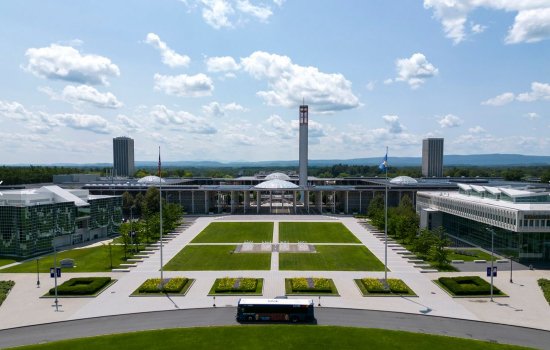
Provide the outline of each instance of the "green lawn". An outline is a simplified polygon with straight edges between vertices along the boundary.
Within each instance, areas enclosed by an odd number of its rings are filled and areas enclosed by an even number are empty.
[[[194,350],[227,349],[237,350],[242,349],[279,349],[302,350],[334,349],[343,350],[349,349],[406,350],[440,350],[457,349],[480,350],[497,350],[528,349],[522,347],[498,344],[466,339],[389,330],[327,326],[287,325],[265,325],[261,326],[206,327],[200,328],[169,329],[138,332],[61,341],[29,346],[18,347],[17,350],[35,349],[46,350],[121,349],[143,349],[156,350],[185,348]]]
[[[0,267],[3,266],[14,263],[15,261],[16,263],[16,260],[10,259],[0,259]]]
[[[328,222],[281,222],[279,225],[279,241],[295,242],[304,241],[310,243],[361,243],[342,223]]]
[[[279,253],[279,266],[280,270],[299,270],[322,271],[383,271],[384,266],[365,246],[322,246],[316,245],[317,253]]]
[[[476,249],[460,249],[456,250],[450,250],[449,260],[462,260],[467,261],[482,260],[491,261],[491,255],[483,251]],[[493,260],[497,260],[496,255]]]
[[[233,245],[225,245],[221,246],[217,245],[215,246],[188,246],[183,249],[171,260],[165,266],[165,270],[174,271],[220,270],[270,270],[271,253],[233,253],[236,247]]]
[[[76,267],[68,269],[61,269],[65,272],[100,272],[111,271],[109,248],[108,246],[98,246],[90,248],[74,249],[57,253],[58,267],[60,260],[67,258],[74,259]],[[16,266],[1,270],[2,273],[36,273],[36,260],[33,259]],[[125,263],[123,247],[121,246],[112,245],[112,257],[113,267],[117,267],[121,263]],[[53,254],[40,257],[39,264],[40,268],[40,272],[49,273],[50,267],[53,267]]]
[[[191,243],[242,243],[245,241],[252,241],[258,243],[266,241],[272,242],[273,230],[273,222],[215,222],[208,225]]]

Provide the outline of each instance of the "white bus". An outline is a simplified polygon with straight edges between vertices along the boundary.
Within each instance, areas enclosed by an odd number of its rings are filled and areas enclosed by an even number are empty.
[[[247,299],[239,299],[236,318],[238,322],[249,321],[275,321],[306,322],[310,322],[315,320],[314,313],[314,304],[312,299]]]

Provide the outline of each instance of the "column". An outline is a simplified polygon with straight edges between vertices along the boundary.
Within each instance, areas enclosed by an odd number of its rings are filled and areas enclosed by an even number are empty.
[[[194,192],[196,191],[191,191],[191,198],[192,210],[191,210],[194,215],[195,213],[195,209],[194,196]]]
[[[244,191],[243,196],[243,202],[244,212],[246,215],[246,210],[249,208],[250,204],[250,192],[248,191]]]
[[[293,204],[294,214],[296,214],[296,191],[292,191],[293,197]],[[304,203],[305,201],[305,193],[304,195]]]
[[[261,192],[259,191],[257,191],[257,201],[256,199],[257,207],[257,214],[261,213],[260,212],[261,202]]]
[[[349,214],[349,191],[346,191],[345,194],[345,214]]]
[[[332,198],[332,211],[334,215],[336,212],[335,208],[336,200],[336,193],[337,192],[333,191]]]
[[[272,200],[272,191],[270,190],[269,194],[269,198],[270,204],[269,202],[270,210],[270,214],[272,214],[272,205],[273,201]]]
[[[209,214],[209,202],[208,193],[205,189],[204,194],[205,210],[205,214]]]

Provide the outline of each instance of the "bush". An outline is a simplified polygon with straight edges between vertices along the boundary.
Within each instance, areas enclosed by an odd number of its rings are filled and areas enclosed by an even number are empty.
[[[215,290],[216,293],[246,292],[255,292],[257,287],[258,281],[254,278],[232,278],[226,277],[217,280],[217,284]],[[236,280],[239,280],[239,282],[236,286]]]
[[[326,292],[330,293],[332,290],[331,284],[329,279],[323,278],[312,278],[313,286],[310,286],[307,278],[292,278],[290,282],[291,286],[293,292]]]
[[[390,293],[390,290],[385,288],[383,283],[379,279],[371,278],[364,278],[361,280],[364,286],[368,293]]]
[[[58,286],[57,291],[58,295],[76,296],[87,295],[91,295],[95,294],[105,286],[112,281],[110,277],[85,277],[83,278],[73,278],[69,280]],[[55,288],[49,289],[49,295],[55,295]]]
[[[165,284],[164,285],[162,291],[166,293],[179,293],[184,287],[187,283],[189,279],[185,278],[177,277],[179,278],[172,278]]]
[[[388,279],[388,283],[390,290],[392,293],[401,294],[407,294],[409,293],[409,289],[405,283],[402,280],[398,279]]]
[[[388,287],[390,288],[385,288],[384,285],[383,280],[374,278],[362,278],[361,282],[368,293],[379,294],[388,294],[392,293],[399,294],[409,294],[410,291],[406,284],[400,279],[387,279]]]
[[[478,276],[465,276],[463,277],[442,277],[438,279],[439,282],[455,295],[459,296],[478,295],[490,295],[490,284]],[[501,294],[501,291],[497,288],[493,286],[493,294]]]
[[[15,284],[15,282],[13,281],[0,281],[0,305],[2,305],[3,301],[6,299],[8,294]]]
[[[157,278],[147,279],[138,289],[138,293],[179,293],[184,287],[187,283],[189,279],[185,278],[178,277],[168,279],[161,289],[161,279]]]

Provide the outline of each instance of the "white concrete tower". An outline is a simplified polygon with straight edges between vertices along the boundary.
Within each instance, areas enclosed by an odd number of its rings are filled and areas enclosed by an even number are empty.
[[[308,105],[300,105],[299,110],[299,186],[303,188],[307,187],[308,175]],[[302,193],[302,200],[303,198],[303,191]]]

